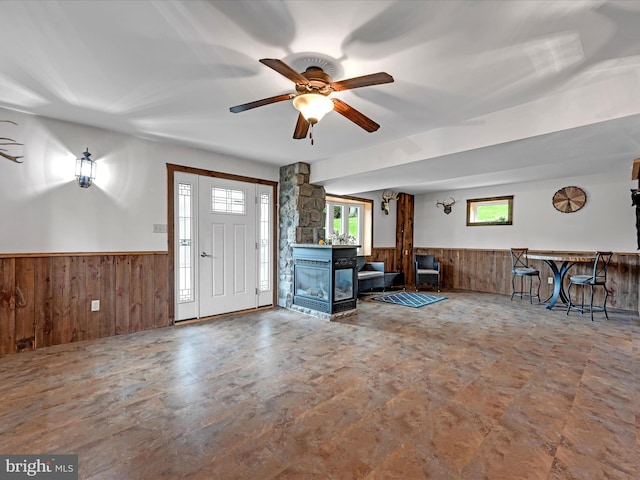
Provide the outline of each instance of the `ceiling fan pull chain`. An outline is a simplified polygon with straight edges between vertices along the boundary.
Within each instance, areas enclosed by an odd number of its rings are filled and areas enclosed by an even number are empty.
[[[311,145],[314,145],[313,132],[313,124],[311,124],[310,127],[310,131],[309,136],[311,143]]]

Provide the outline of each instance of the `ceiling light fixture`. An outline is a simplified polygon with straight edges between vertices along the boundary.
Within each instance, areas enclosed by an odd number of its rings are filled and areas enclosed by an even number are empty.
[[[312,146],[314,144],[313,135],[313,126],[319,122],[326,114],[334,109],[334,102],[327,97],[318,93],[309,93],[296,96],[293,100],[293,105],[300,113],[309,124],[311,128],[309,135]]]
[[[96,174],[96,166],[95,161],[90,158],[91,154],[89,152],[87,148],[82,157],[76,160],[76,175],[79,186],[83,188],[87,188],[91,186]]]
[[[320,121],[327,113],[333,110],[335,104],[329,98],[323,95],[314,93],[309,93],[296,96],[293,100],[293,105],[311,125],[313,125]]]

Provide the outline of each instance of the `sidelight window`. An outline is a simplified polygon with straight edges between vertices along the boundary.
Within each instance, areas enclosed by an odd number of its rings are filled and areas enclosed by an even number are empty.
[[[192,211],[193,205],[192,185],[188,183],[179,183],[178,188],[178,249],[179,253],[178,266],[178,285],[177,300],[179,303],[190,302],[194,300],[194,293],[193,289],[194,283],[193,254],[193,215]]]
[[[270,253],[271,249],[270,241],[271,223],[271,208],[270,195],[266,193],[261,193],[259,199],[259,236],[258,240],[259,244],[259,272],[258,285],[259,291],[264,292],[271,290],[271,257]]]

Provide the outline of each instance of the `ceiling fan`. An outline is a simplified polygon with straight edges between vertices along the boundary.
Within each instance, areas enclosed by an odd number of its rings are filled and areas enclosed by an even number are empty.
[[[375,132],[381,126],[340,99],[327,97],[334,91],[341,91],[368,86],[394,82],[393,77],[385,72],[381,72],[334,82],[330,75],[317,66],[310,66],[301,74],[279,59],[260,59],[259,61],[294,82],[296,93],[283,94],[235,106],[230,108],[231,113],[238,113],[254,108],[270,104],[293,99],[293,104],[299,113],[293,136],[294,140],[306,138],[310,127],[317,123],[326,114],[333,109],[368,132]]]

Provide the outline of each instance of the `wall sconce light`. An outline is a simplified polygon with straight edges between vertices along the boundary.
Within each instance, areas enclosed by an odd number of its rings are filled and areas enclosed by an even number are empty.
[[[87,148],[82,157],[76,160],[76,172],[75,172],[79,186],[83,188],[87,188],[91,186],[96,174],[96,166],[95,161],[90,158],[91,154],[89,152]]]

